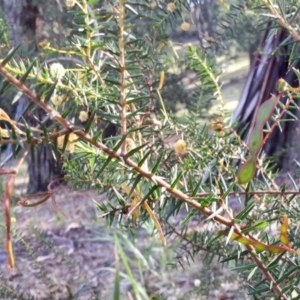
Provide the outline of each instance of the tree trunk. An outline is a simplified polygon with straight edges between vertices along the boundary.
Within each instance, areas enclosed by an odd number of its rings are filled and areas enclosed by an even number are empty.
[[[32,57],[37,55],[37,24],[43,19],[39,12],[38,0],[4,0],[4,8],[6,21],[8,26],[10,39],[12,48],[22,43],[21,52],[21,56]],[[39,191],[46,191],[49,183],[54,179],[62,176],[62,164],[59,157],[57,162],[53,156],[51,146],[49,145],[39,145],[35,150],[34,155],[28,155],[28,167],[29,179],[28,192],[33,193]],[[34,111],[34,115],[38,120],[42,121],[46,114],[40,109]],[[37,122],[32,114],[25,117],[31,126],[36,126]],[[25,107],[25,104],[29,101],[24,94],[19,101],[20,106]],[[49,121],[45,126],[49,125]]]
[[[267,29],[259,45],[263,49],[260,54],[257,50],[252,60],[250,70],[245,87],[237,108],[233,116],[233,121],[240,121],[239,130],[248,125],[248,129],[253,126],[254,118],[258,108],[262,103],[270,98],[272,93],[277,93],[276,88],[276,83],[281,77],[293,87],[299,87],[299,82],[297,77],[289,65],[289,56],[292,47],[290,43],[286,43],[285,46],[281,46],[274,56],[272,53],[289,35],[284,29],[277,30],[276,34],[269,34],[271,29]],[[299,120],[286,122],[281,122],[280,126],[282,130],[276,128],[263,148],[268,157],[272,157],[277,166],[277,170],[285,174],[289,172],[293,177],[299,177],[300,163],[297,167],[296,161],[300,162],[300,140],[299,121],[300,114],[299,110],[290,110]],[[292,66],[299,70],[300,64],[299,61]],[[286,112],[282,119],[292,119]],[[297,105],[300,105],[300,99],[295,99]],[[285,104],[286,98],[280,100]],[[272,26],[271,22],[268,28]]]
[[[212,7],[216,1],[213,0],[209,0],[205,2],[200,2],[196,1],[192,2],[194,5],[193,12],[194,20],[196,20],[195,24],[197,29],[200,45],[202,49],[206,49],[211,47],[211,42],[214,41],[215,36],[214,27],[212,23],[212,15],[211,17]]]

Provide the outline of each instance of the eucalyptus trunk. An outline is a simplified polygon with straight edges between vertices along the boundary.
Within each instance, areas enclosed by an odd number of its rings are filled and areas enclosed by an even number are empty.
[[[18,53],[20,58],[32,58],[38,55],[37,38],[39,33],[38,25],[41,25],[43,19],[39,9],[39,0],[4,0],[4,7],[5,17],[8,28],[11,46],[15,47],[21,44],[21,48]],[[62,164],[60,158],[55,159],[50,145],[39,145],[34,150],[34,155],[28,155],[28,166],[29,182],[27,190],[30,194],[38,191],[46,191],[49,183],[54,179],[62,176]],[[33,126],[37,125],[36,118],[41,121],[45,118],[45,113],[40,109],[35,109],[34,114],[27,114],[25,117],[28,123]],[[19,119],[21,115],[23,115],[24,108],[29,100],[25,95],[22,95],[18,102],[18,107],[16,111],[15,119]],[[49,121],[45,126],[49,125]]]
[[[285,29],[280,29],[274,34],[270,34],[269,29],[265,31],[258,49],[254,54],[251,61],[251,66],[244,90],[232,120],[240,122],[239,129],[245,128],[246,124],[248,129],[252,127],[257,110],[260,105],[271,97],[271,94],[277,93],[276,88],[276,83],[281,77],[293,87],[298,87],[299,83],[298,79],[291,67],[289,63],[289,59],[292,49],[291,43],[286,42],[284,46],[277,48],[289,35]],[[296,164],[300,161],[300,139],[299,122],[300,114],[299,110],[292,109],[290,110],[298,119],[291,121],[280,123],[280,130],[278,126],[271,135],[267,142],[263,147],[263,151],[272,159],[276,170],[284,174],[290,173],[294,177],[299,178],[300,164]],[[300,68],[299,60],[292,66],[296,69]],[[286,112],[282,119],[293,119]],[[300,106],[300,99],[294,99],[297,105]],[[286,98],[280,100],[285,104]],[[277,50],[275,55],[272,54],[276,48]],[[297,50],[300,55],[299,46]],[[270,29],[273,24],[269,24]]]

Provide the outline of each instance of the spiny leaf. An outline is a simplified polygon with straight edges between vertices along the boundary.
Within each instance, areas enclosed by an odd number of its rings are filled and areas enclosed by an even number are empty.
[[[47,103],[49,102],[52,96],[55,92],[57,85],[58,82],[56,81],[50,88],[45,97],[44,102]]]
[[[185,226],[191,218],[193,216],[196,214],[197,214],[198,211],[195,209],[194,209],[189,212],[189,213],[182,222],[181,225],[181,227],[185,227]]]
[[[299,271],[299,265],[297,265],[295,266],[289,270],[283,273],[282,275],[277,281],[278,284],[282,282],[282,281],[286,279],[290,280],[291,276],[291,274],[295,273],[295,272],[299,273],[296,271]],[[297,298],[293,298],[295,299],[299,299],[299,297],[295,297]]]
[[[25,81],[32,69],[35,64],[36,61],[34,59],[33,61],[30,65],[28,69],[26,71],[22,76],[20,79],[20,80],[23,84]]]
[[[11,49],[6,57],[1,61],[1,65],[4,66],[11,60],[14,55],[21,45],[20,43],[19,45]]]
[[[156,216],[155,211],[154,213],[150,207],[147,202],[144,202],[143,204],[143,208],[147,211],[153,221],[155,226],[158,231],[159,235],[164,246],[167,244],[166,239],[163,232],[160,224]]]
[[[148,157],[152,154],[152,150],[150,148],[143,156],[143,158],[138,162],[138,166],[141,167],[143,166]]]
[[[71,105],[61,113],[61,115],[64,119],[65,118],[73,111],[75,110],[75,106]]]
[[[141,298],[138,286],[138,284],[134,277],[130,266],[127,258],[123,250],[119,241],[118,237],[115,234],[115,241],[118,252],[119,255],[123,263],[125,269],[127,273],[129,279],[131,283],[133,290],[135,294],[138,298],[139,299]]]
[[[173,182],[172,181],[171,187],[172,189],[176,187],[177,183],[179,182],[183,175],[183,172],[180,171],[179,173]]]
[[[246,206],[235,218],[235,220],[241,220],[245,219],[254,208],[255,207],[255,203],[256,202],[252,201],[250,202],[246,205]]]
[[[115,256],[116,258],[116,263],[115,278],[114,289],[113,300],[120,300],[120,270],[118,257],[117,252]]]
[[[157,171],[164,156],[165,155],[163,151],[162,151],[156,161],[151,171],[152,174],[155,174]]]
[[[85,127],[84,131],[87,133],[89,133],[93,124],[94,124],[94,120],[96,112],[96,108],[94,108],[91,113],[89,117],[89,119],[87,125]]]
[[[141,180],[142,179],[142,175],[139,174],[139,176],[138,174],[128,194],[128,196],[131,196],[135,190],[138,184]],[[128,188],[126,190],[128,193]]]
[[[2,82],[0,90],[0,95],[5,94],[11,86],[10,82],[8,82],[5,78]]]
[[[146,144],[147,146],[147,143],[141,145],[137,147],[136,147],[128,152],[127,155],[127,157],[129,157],[133,155],[138,152],[145,147]]]
[[[254,230],[261,230],[267,227],[268,225],[269,227],[269,222],[265,221],[259,221],[255,222],[255,224],[246,228],[242,229],[242,233],[247,233]]]

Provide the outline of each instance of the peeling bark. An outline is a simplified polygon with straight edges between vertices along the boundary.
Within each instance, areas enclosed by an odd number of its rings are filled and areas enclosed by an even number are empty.
[[[299,83],[298,78],[288,64],[289,60],[289,53],[291,53],[291,44],[287,44],[279,49],[275,56],[270,54],[288,37],[288,33],[283,29],[279,29],[276,34],[270,35],[268,30],[264,33],[259,46],[263,49],[259,52],[256,52],[252,60],[251,66],[244,90],[236,110],[233,117],[233,121],[241,121],[240,128],[244,128],[247,123],[250,129],[257,111],[260,105],[271,97],[271,93],[276,94],[276,83],[281,77],[293,87],[298,87]],[[276,169],[282,173],[291,173],[292,176],[299,177],[300,173],[300,169],[295,161],[300,162],[300,135],[299,126],[300,110],[290,110],[299,120],[280,123],[281,130],[277,127],[271,135],[268,141],[263,148],[268,157],[273,157],[276,164]],[[300,64],[299,61],[293,67],[299,70]],[[287,113],[283,117],[283,119],[292,119]],[[297,106],[300,106],[300,99],[296,99]],[[281,101],[285,103],[286,98]],[[270,22],[269,27],[273,25]],[[299,47],[297,52],[300,53]]]

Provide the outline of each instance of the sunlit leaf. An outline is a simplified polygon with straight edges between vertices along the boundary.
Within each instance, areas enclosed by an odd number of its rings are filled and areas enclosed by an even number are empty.
[[[290,243],[288,237],[288,219],[287,215],[283,215],[282,217],[282,221],[280,233],[280,241],[285,245],[290,248]]]
[[[245,184],[252,180],[255,175],[256,169],[256,157],[252,158],[251,158],[247,161],[244,164],[240,169],[237,176],[237,182],[240,184]]]
[[[269,119],[273,112],[276,105],[280,99],[281,95],[277,95],[272,97],[268,100],[263,103],[259,108],[257,114],[256,122],[255,126],[258,128],[261,128],[262,131],[263,127],[265,124]]]
[[[248,144],[250,155],[253,156],[253,157],[258,155],[261,149],[263,140],[263,133],[262,129],[263,128],[255,127],[251,133],[249,139]]]

